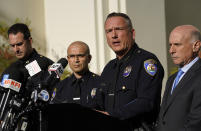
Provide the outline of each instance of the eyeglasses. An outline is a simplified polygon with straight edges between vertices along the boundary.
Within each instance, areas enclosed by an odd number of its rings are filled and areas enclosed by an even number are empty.
[[[88,55],[89,54],[79,54],[75,55],[74,54],[66,56],[70,59],[78,58],[82,58]]]

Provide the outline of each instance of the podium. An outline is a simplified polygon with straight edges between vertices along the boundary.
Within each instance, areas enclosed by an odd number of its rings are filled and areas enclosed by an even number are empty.
[[[66,103],[64,104],[51,104],[46,108],[44,112],[47,117],[47,130],[50,131],[115,131],[120,130],[124,131],[129,128],[128,127],[128,123],[126,123],[126,121],[116,119],[116,118],[102,114],[89,108],[84,107],[77,104],[67,103]]]

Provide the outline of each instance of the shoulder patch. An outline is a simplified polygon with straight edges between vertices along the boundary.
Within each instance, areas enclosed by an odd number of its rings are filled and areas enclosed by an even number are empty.
[[[154,76],[156,74],[157,70],[157,64],[156,66],[157,62],[153,59],[149,59],[145,61],[144,62],[144,67],[146,71],[149,75]]]

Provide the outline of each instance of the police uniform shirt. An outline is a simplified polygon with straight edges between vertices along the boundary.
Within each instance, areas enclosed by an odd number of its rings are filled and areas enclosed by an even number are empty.
[[[99,76],[89,71],[82,76],[82,78],[78,79],[73,74],[60,82],[61,83],[58,83],[53,93],[53,98],[52,103],[74,103],[79,104],[86,107],[99,109],[103,108],[100,106],[102,105],[101,103],[102,101],[99,94]]]
[[[2,79],[4,75],[5,74],[9,74],[10,70],[20,70],[22,73],[22,78],[21,78],[22,80],[20,92],[21,92],[23,93],[21,94],[25,94],[22,92],[25,92],[27,91],[23,89],[25,88],[29,75],[30,74],[26,74],[28,73],[24,71],[26,70],[25,66],[35,60],[37,61],[42,71],[46,71],[48,70],[48,65],[49,67],[52,63],[53,65],[53,61],[48,58],[43,56],[39,54],[38,53],[34,48],[32,52],[27,58],[22,59],[18,59],[17,61],[13,63],[7,68],[5,70],[2,74],[0,79],[2,82]],[[43,76],[48,74],[43,73],[45,74],[43,75],[42,75],[37,78],[37,80],[42,79],[45,77]],[[49,72],[45,72],[47,73]],[[1,96],[1,93],[0,95]],[[1,97],[0,98],[1,100]]]
[[[13,96],[13,94],[17,94],[18,99],[19,98],[28,98],[28,99],[26,99],[21,108],[24,108],[25,105],[26,107],[27,100],[28,100],[31,98],[31,91],[33,90],[34,86],[35,85],[30,86],[32,87],[27,87],[28,79],[29,75],[28,72],[25,71],[28,70],[24,67],[28,64],[35,60],[36,60],[41,69],[43,73],[37,76],[37,80],[36,78],[35,81],[33,81],[33,84],[36,84],[35,82],[41,82],[41,80],[45,78],[48,73],[47,71],[49,66],[53,64],[53,61],[48,58],[43,56],[39,54],[38,53],[34,48],[32,52],[28,57],[22,59],[18,59],[17,61],[13,63],[7,68],[5,70],[2,74],[0,80],[2,81],[4,74],[7,74],[12,73],[11,70],[13,71],[14,70],[19,71],[22,73],[21,80],[21,85],[20,92],[18,93],[14,91],[11,92],[11,94],[10,98],[14,97]],[[31,130],[35,131],[37,127],[36,121],[33,120],[33,118],[38,116],[38,114],[36,114],[35,110],[32,111],[34,112],[28,113],[32,115],[30,117],[31,122],[29,123],[27,128],[30,128],[27,130],[33,131]],[[3,93],[3,91],[1,95],[0,93],[0,100],[2,99],[1,96]],[[20,109],[22,110],[24,109]],[[32,125],[33,123],[33,127]]]
[[[156,119],[156,117],[160,107],[160,100],[162,84],[162,80],[164,75],[164,71],[162,66],[159,61],[155,55],[142,49],[138,47],[135,42],[130,51],[120,60],[116,59],[110,61],[105,67],[101,75],[102,78],[109,87],[107,90],[106,95],[105,107],[109,114],[113,116],[121,119],[136,118],[142,115],[146,117],[151,114],[151,118],[147,119]],[[144,115],[147,114],[149,115]]]

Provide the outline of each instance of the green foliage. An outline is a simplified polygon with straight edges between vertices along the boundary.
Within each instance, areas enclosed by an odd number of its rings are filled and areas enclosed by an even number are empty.
[[[67,69],[65,69],[60,79],[62,80],[71,75],[71,71],[70,73]]]
[[[171,70],[170,75],[172,75],[178,71],[178,67],[172,67]]]
[[[7,40],[7,34],[8,28],[9,28],[7,24],[3,22],[0,22],[0,34],[4,40]],[[0,42],[0,44],[1,44],[1,43]],[[3,42],[3,44],[4,44],[4,43]]]

